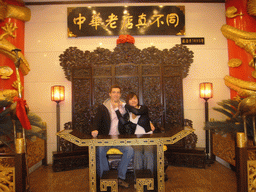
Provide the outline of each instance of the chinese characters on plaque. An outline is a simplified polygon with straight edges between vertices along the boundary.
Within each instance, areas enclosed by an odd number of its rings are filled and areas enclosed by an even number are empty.
[[[84,7],[68,8],[68,37],[96,36],[117,36],[126,34],[133,35],[185,35],[185,6],[146,6],[140,7],[136,6],[124,7],[119,7]]]

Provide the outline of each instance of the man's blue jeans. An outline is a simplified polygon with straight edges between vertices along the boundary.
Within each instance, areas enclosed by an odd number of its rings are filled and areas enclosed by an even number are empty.
[[[126,174],[129,163],[132,158],[133,158],[134,152],[133,148],[130,146],[114,146],[116,147],[108,146],[103,146],[101,147],[97,147],[97,174],[99,174],[101,178],[102,176],[104,171],[108,171],[109,169],[109,165],[106,154],[109,149],[112,148],[116,148],[120,150],[123,154],[120,163],[119,161],[118,172],[118,177],[121,179],[125,180],[126,178]]]

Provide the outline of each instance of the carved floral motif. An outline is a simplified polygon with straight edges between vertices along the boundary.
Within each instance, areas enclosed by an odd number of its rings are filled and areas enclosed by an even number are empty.
[[[115,65],[123,63],[138,64],[163,65],[169,65],[180,66],[182,69],[182,77],[185,78],[188,74],[189,68],[193,60],[193,52],[189,50],[186,46],[182,45],[176,45],[172,48],[168,50],[169,49],[160,50],[153,46],[146,48],[142,50],[136,48],[134,44],[126,43],[119,43],[115,48],[113,52],[108,49],[102,48],[97,48],[93,52],[87,51],[83,52],[76,47],[70,47],[64,51],[64,53],[59,56],[60,63],[65,73],[66,78],[70,81],[72,67],[78,67],[76,66],[85,67],[92,67],[108,65]]]

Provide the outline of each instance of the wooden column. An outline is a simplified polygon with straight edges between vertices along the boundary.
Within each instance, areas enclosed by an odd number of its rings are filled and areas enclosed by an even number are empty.
[[[237,137],[236,154],[236,165],[237,183],[237,192],[244,192],[248,191],[248,186],[247,169],[247,161],[248,157],[247,148],[247,144],[245,140],[245,134],[243,133],[237,133]]]
[[[27,189],[26,181],[27,183],[27,177],[26,162],[25,153],[21,153],[23,154],[16,154],[15,157],[15,186],[16,192],[25,192],[27,191],[26,187]]]
[[[25,145],[25,139],[21,136],[23,135],[19,133],[18,135],[17,133],[17,137],[15,141],[15,151],[16,149],[15,158],[15,186],[16,192],[26,192],[27,190],[28,185],[27,184],[27,176],[28,172],[27,171],[26,157],[25,150],[26,152]]]

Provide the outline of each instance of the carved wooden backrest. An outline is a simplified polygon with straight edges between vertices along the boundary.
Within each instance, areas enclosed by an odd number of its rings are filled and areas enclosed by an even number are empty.
[[[122,98],[124,99],[131,90],[139,95],[140,103],[149,106],[151,120],[157,128],[161,127],[168,131],[173,128],[182,129],[184,116],[183,115],[183,94],[182,79],[188,75],[189,67],[193,60],[193,52],[188,50],[188,48],[182,45],[178,45],[168,50],[160,51],[154,47],[150,47],[142,50],[136,48],[133,44],[125,43],[117,45],[113,52],[107,49],[99,48],[92,52],[87,51],[83,52],[75,47],[71,47],[62,54],[60,56],[61,65],[65,72],[66,78],[72,81],[72,119],[73,129],[77,129],[82,132],[89,134],[96,108],[100,104],[110,96],[108,94],[110,86],[117,83],[122,89]]]

